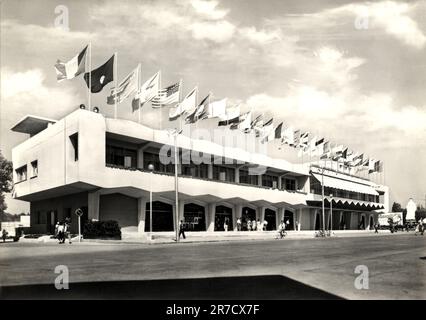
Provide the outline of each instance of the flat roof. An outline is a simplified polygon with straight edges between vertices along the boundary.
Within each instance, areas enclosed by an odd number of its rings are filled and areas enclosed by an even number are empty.
[[[52,119],[36,116],[30,115],[26,115],[14,125],[11,129],[12,131],[22,133],[28,134],[32,136],[47,128],[49,124],[52,124],[57,122],[58,121]]]

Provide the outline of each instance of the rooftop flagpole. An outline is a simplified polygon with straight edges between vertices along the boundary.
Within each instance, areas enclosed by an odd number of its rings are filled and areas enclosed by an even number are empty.
[[[139,95],[141,88],[141,63],[139,63],[138,66],[138,88],[137,92]],[[141,123],[141,108],[140,101],[138,101],[138,123]]]
[[[91,73],[92,65],[91,67],[92,51],[92,45],[90,40],[89,44],[88,53],[89,57],[88,61],[89,59],[89,81],[88,96],[88,100],[89,112],[91,109],[91,76],[92,78]]]
[[[114,54],[114,69],[115,87],[114,112],[114,119],[117,119],[117,102],[118,84],[118,54],[116,51]]]

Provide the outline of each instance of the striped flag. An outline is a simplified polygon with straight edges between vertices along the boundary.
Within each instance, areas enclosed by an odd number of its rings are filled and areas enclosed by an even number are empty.
[[[282,134],[283,122],[282,122],[276,127],[274,137],[276,139],[280,139],[282,138]]]
[[[251,127],[251,111],[248,112],[243,114],[239,117],[239,123],[237,124],[232,124],[230,127],[231,130],[239,129],[245,133],[247,133],[250,131]]]
[[[219,116],[220,122],[219,120],[218,126],[225,126],[227,125],[240,123],[240,107],[238,104],[237,106],[230,108],[226,109],[226,111],[225,115]]]
[[[55,65],[55,69],[57,76],[57,81],[60,82],[66,79],[72,79],[85,72],[86,54],[88,46],[86,46],[80,53],[67,62],[62,62],[61,60],[57,60],[57,62]]]
[[[152,102],[152,106],[155,107],[161,107],[175,103],[179,103],[180,92],[181,82],[178,82],[174,84],[162,89],[158,91],[158,95],[151,100]]]
[[[195,109],[197,102],[197,97],[198,87],[195,87],[192,91],[187,94],[181,103],[180,103],[174,108],[169,110],[169,119],[172,120],[177,118],[183,114],[190,111],[191,110]]]
[[[261,132],[260,130],[259,135],[261,138],[261,142],[263,143],[269,141],[269,140],[271,133],[274,133],[273,122],[273,118],[272,118],[266,122],[262,127]]]
[[[185,118],[185,121],[188,125],[190,123],[194,123],[200,119],[203,119],[203,117],[207,111],[207,108],[209,103],[210,93],[199,103],[199,104],[197,108],[190,114]]]
[[[136,107],[137,108],[133,108],[134,110],[137,109],[145,103],[152,100],[153,98],[157,96],[160,88],[161,71],[159,71],[155,74],[142,85],[135,97],[132,103],[132,106],[134,102]]]
[[[128,96],[137,91],[138,87],[139,67],[139,66],[133,70],[118,86],[118,89],[114,88],[111,89],[110,97],[109,95],[107,98],[107,104],[111,105],[115,103],[115,99],[117,98],[117,103],[120,103],[125,100]]]

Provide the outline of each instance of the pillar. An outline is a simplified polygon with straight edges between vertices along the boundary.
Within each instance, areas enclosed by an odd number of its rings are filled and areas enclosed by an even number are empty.
[[[239,173],[240,169],[238,168],[239,167],[235,168],[235,183],[239,183]]]
[[[258,186],[262,186],[262,175],[260,174],[256,177],[258,177]]]
[[[207,205],[206,217],[207,227],[207,231],[212,232],[214,231],[214,227],[215,215],[216,205],[213,203]]]
[[[278,189],[281,190],[282,190],[282,176],[279,176],[278,179]],[[278,216],[278,213],[277,214]]]
[[[137,168],[142,169],[143,169],[144,161],[144,149],[145,148],[141,147],[139,149],[138,147],[137,154]]]
[[[139,198],[138,199],[138,233],[142,233],[145,232],[145,225],[146,205],[147,201],[145,198],[141,197]]]
[[[211,164],[208,164],[208,179],[213,179],[213,164],[209,163]]]
[[[99,211],[100,195],[99,191],[95,191],[93,192],[89,192],[88,195],[88,216],[89,220],[99,220]]]

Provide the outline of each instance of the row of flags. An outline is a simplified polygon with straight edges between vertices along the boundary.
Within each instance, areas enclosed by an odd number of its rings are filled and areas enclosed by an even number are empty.
[[[298,149],[298,156],[308,155],[325,161],[329,160],[337,162],[340,166],[352,168],[357,172],[367,171],[371,173],[384,171],[382,161],[370,158],[358,153],[351,151],[345,145],[334,145],[324,138],[312,137],[310,132],[303,132],[290,126],[285,126],[283,122],[274,127],[273,118],[265,121],[262,114],[253,118],[253,110],[241,114],[239,105],[228,106],[228,102],[226,98],[219,100],[211,101],[212,93],[207,94],[198,104],[198,86],[194,88],[181,100],[182,80],[163,88],[161,86],[161,71],[157,72],[143,83],[141,83],[141,66],[140,64],[116,86],[112,88],[110,94],[107,98],[107,104],[118,104],[133,95],[132,106],[133,112],[140,109],[145,103],[150,102],[153,108],[161,108],[167,106],[172,106],[169,111],[169,121],[182,118],[186,124],[193,124],[200,120],[218,118],[218,126],[228,126],[232,130],[239,130],[244,133],[254,133],[264,143],[278,139],[282,145],[286,145]],[[92,71],[86,72],[86,61],[89,49],[87,45],[81,52],[66,63],[58,60],[55,66],[58,82],[76,77],[84,73],[84,79],[91,93],[98,93],[109,83],[114,80],[114,66],[116,55],[112,56],[107,62]]]

